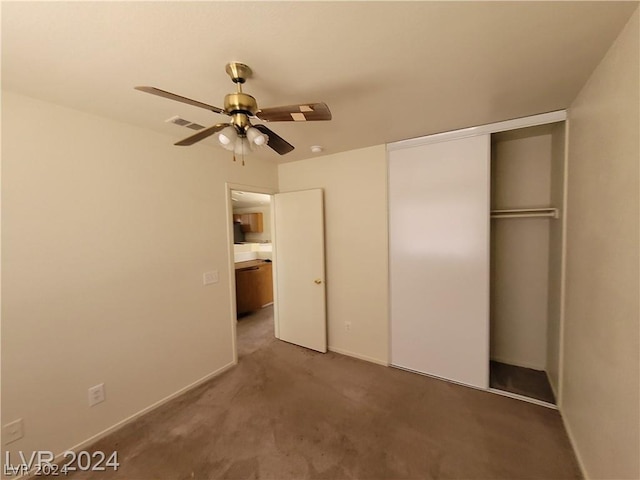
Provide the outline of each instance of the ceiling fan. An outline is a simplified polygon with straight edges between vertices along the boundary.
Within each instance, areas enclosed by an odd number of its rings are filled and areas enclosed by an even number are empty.
[[[250,67],[241,63],[233,62],[226,65],[226,72],[237,87],[237,91],[226,95],[224,101],[224,109],[178,95],[150,86],[137,86],[135,89],[209,110],[215,113],[231,116],[231,121],[227,123],[219,123],[201,130],[174,144],[180,146],[188,146],[217,133],[219,143],[225,148],[243,156],[251,152],[255,148],[265,144],[281,155],[288,153],[295,148],[289,143],[266,126],[261,124],[252,125],[250,119],[257,118],[266,122],[285,121],[322,121],[331,120],[332,116],[328,106],[324,103],[310,103],[258,109],[257,103],[254,97],[242,91],[242,86],[252,73]]]

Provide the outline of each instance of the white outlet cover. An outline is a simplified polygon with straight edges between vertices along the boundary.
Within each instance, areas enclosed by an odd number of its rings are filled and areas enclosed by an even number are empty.
[[[88,396],[89,406],[93,406],[104,401],[105,401],[104,383],[102,383],[88,389]]]
[[[219,274],[217,270],[206,272],[203,275],[203,285],[208,285],[216,283],[220,282],[219,281]]]
[[[8,444],[20,439],[24,436],[23,429],[23,423],[22,419],[18,419],[14,421],[3,426],[2,431],[3,444]]]

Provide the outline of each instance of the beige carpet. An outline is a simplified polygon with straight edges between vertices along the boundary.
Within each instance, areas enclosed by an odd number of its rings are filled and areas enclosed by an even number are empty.
[[[269,308],[240,320],[238,327],[240,360],[235,368],[136,421],[94,445],[95,450],[119,451],[121,466],[117,473],[78,474],[72,478],[121,479],[442,479],[558,479],[581,478],[558,411],[331,353],[321,354],[275,340],[273,336],[271,312]]]

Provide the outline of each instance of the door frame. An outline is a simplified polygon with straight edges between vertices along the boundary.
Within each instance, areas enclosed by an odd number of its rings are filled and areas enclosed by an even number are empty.
[[[233,217],[233,202],[231,198],[232,191],[242,191],[246,192],[267,194],[271,196],[271,216],[270,223],[272,239],[273,255],[275,260],[275,237],[273,207],[273,195],[278,192],[276,188],[263,187],[225,182],[225,192],[227,213],[226,217],[227,221],[228,269],[230,309],[230,320],[232,332],[232,343],[233,365],[238,364],[237,337],[236,325],[237,321],[234,250]],[[278,333],[277,308],[277,293],[276,286],[277,270],[273,261],[273,267],[272,272],[273,278],[274,300],[274,327],[276,338]]]

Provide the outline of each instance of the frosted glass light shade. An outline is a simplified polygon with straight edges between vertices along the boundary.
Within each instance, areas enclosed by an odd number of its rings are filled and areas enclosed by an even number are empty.
[[[255,127],[249,127],[246,131],[246,135],[249,141],[250,142],[258,146],[261,146],[266,144],[268,140],[268,136],[264,134]]]
[[[233,150],[235,145],[238,138],[237,132],[234,126],[227,126],[219,132],[217,137],[220,144],[225,148],[229,150]]]
[[[246,155],[251,153],[251,144],[246,137],[238,137],[235,142],[234,153],[238,155]]]

